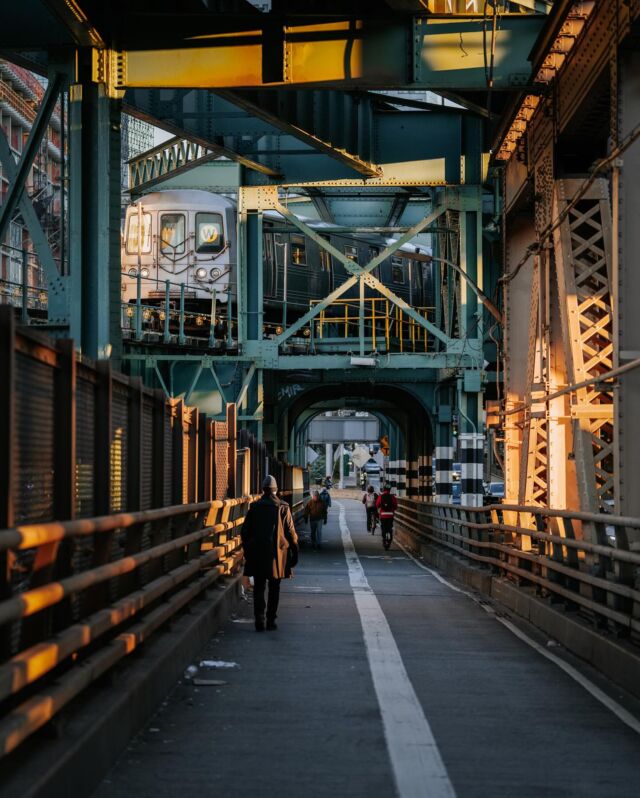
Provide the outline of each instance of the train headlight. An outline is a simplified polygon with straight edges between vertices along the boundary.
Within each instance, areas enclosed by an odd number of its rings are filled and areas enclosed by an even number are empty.
[[[279,335],[283,333],[283,327],[279,325],[277,327],[276,325],[275,332],[278,336]]]
[[[207,274],[207,270],[204,267],[200,267],[195,270],[195,277],[200,280],[202,280],[206,278]]]
[[[213,279],[217,279],[222,273],[220,269],[218,268],[212,268],[210,272],[210,274]]]
[[[137,269],[134,267],[133,267],[128,270],[129,277],[136,277],[137,275]]]
[[[140,273],[142,278],[148,278],[149,276],[149,269],[145,267],[143,267],[142,269],[141,267]]]

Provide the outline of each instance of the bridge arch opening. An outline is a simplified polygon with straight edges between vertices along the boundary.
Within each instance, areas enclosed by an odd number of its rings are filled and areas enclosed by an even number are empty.
[[[427,498],[432,490],[431,460],[434,447],[434,424],[428,405],[428,397],[417,395],[409,387],[372,382],[351,385],[335,382],[328,384],[303,386],[297,394],[274,408],[274,427],[276,431],[278,448],[290,461],[300,465],[306,465],[309,428],[312,421],[328,411],[365,411],[378,421],[379,431],[378,446],[384,443],[383,460],[383,477],[400,496]]]

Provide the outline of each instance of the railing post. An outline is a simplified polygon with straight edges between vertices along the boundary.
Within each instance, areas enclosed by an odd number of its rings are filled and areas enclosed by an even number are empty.
[[[164,493],[165,449],[165,423],[167,410],[163,391],[157,389],[154,393],[153,415],[152,474],[152,506],[157,508],[165,505]]]
[[[110,457],[112,430],[112,384],[111,365],[109,361],[99,361],[96,365],[97,378],[94,425],[95,435],[95,512],[98,516],[110,513],[111,474]]]
[[[364,314],[364,305],[365,285],[363,277],[360,275],[359,284],[359,320],[358,324],[359,328],[359,345],[360,355],[364,357],[365,351],[365,343],[364,339],[365,335]]]
[[[237,448],[236,431],[237,419],[237,411],[235,403],[229,403],[226,405],[227,425],[228,451],[228,495],[231,499],[236,497],[236,470]]]
[[[185,311],[185,287],[183,282],[180,286],[180,298],[179,321],[179,333],[178,342],[181,346],[185,344],[186,338],[184,333]]]
[[[164,343],[170,343],[170,280],[166,279],[165,284],[165,315],[163,333],[163,339]]]
[[[94,423],[95,439],[94,502],[96,516],[109,514],[111,510],[111,453],[112,431],[112,370],[110,361],[98,361],[96,365],[96,375],[97,379]],[[113,532],[95,536],[93,563],[94,568],[109,562]],[[87,610],[91,612],[103,607],[107,601],[108,591],[107,582],[95,586],[87,591]]]
[[[141,476],[142,470],[141,466],[142,448],[142,392],[143,388],[141,378],[137,377],[129,377],[127,433],[127,512],[134,512],[141,509]]]
[[[76,358],[73,340],[63,340],[58,343],[58,368],[55,375],[54,414],[56,421],[54,428],[54,517],[57,521],[74,520],[76,511]],[[56,578],[64,578],[72,573],[73,544],[69,541],[63,541],[57,556],[56,569]],[[71,619],[70,603],[67,599],[54,612],[56,628],[67,625]]]
[[[184,500],[184,488],[183,459],[185,455],[184,451],[183,418],[184,405],[182,401],[178,400],[175,404],[173,413],[172,440],[173,446],[172,450],[173,454],[172,459],[173,468],[172,477],[173,486],[172,495],[172,504],[182,504]]]
[[[29,321],[28,310],[28,255],[27,251],[23,249],[22,252],[22,283],[21,287],[22,297],[21,322],[26,325]]]
[[[136,281],[136,306],[135,329],[135,339],[139,342],[142,338],[142,298],[141,273],[138,269]]]
[[[214,287],[212,290],[212,297],[210,319],[210,329],[209,340],[208,344],[210,348],[215,348],[215,327],[216,305],[216,290]]]
[[[0,449],[4,454],[0,459],[0,528],[11,528],[14,524],[14,509],[13,504],[15,475],[12,461],[14,449],[15,425],[15,399],[14,390],[15,368],[15,323],[12,306],[0,307]],[[0,554],[0,600],[9,599],[12,593],[8,552],[4,549]],[[4,625],[0,630],[0,650],[8,653],[11,634],[9,625]]]

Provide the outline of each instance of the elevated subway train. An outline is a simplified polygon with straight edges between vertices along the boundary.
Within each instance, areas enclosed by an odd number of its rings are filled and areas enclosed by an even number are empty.
[[[142,303],[146,306],[162,306],[166,297],[166,280],[170,281],[170,302],[175,309],[184,285],[185,312],[208,319],[214,299],[220,327],[226,327],[230,310],[233,322],[236,291],[236,204],[232,200],[206,191],[190,190],[171,190],[147,194],[127,209],[122,242],[122,285],[123,303],[136,302],[139,273]],[[342,264],[311,239],[298,232],[283,232],[286,222],[276,213],[266,213],[263,225],[263,284],[265,333],[280,331],[285,303],[288,324],[305,313],[313,302],[321,300],[350,277]],[[404,246],[378,266],[373,273],[382,283],[412,306],[424,308],[434,305],[431,257],[413,246]],[[389,240],[375,234],[361,235],[333,232],[331,224],[308,222],[309,226],[355,263],[364,265],[379,253]],[[342,298],[357,301],[358,289],[354,286]],[[380,295],[367,287],[367,298]]]

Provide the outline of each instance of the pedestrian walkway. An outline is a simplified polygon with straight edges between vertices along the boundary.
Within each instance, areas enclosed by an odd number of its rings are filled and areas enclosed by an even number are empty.
[[[96,798],[275,797],[439,798],[456,795],[460,798],[579,796],[637,798],[640,736],[554,663],[542,656],[462,592],[452,589],[396,546],[384,553],[379,535],[369,536],[361,503],[341,499],[333,504],[320,553],[304,545],[294,579],[283,584],[277,632],[255,634],[249,602],[209,643],[199,659],[237,662],[237,668],[208,671],[206,678],[225,682],[218,686],[181,681],[95,793]]]

